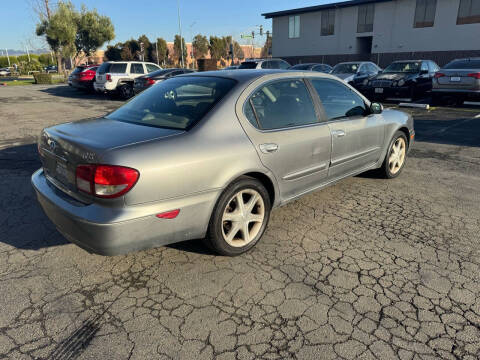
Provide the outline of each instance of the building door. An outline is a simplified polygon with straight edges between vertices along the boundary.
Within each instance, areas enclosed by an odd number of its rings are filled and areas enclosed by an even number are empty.
[[[358,37],[357,40],[357,53],[360,54],[371,54],[372,52],[372,46],[373,38],[372,36],[369,36],[365,37]]]

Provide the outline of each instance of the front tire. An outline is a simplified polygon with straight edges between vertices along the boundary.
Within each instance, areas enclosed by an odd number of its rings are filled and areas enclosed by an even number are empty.
[[[407,138],[403,132],[397,131],[393,137],[389,145],[388,150],[384,162],[382,166],[382,173],[387,179],[391,179],[395,178],[400,175],[405,165],[408,146]]]
[[[242,177],[227,187],[218,200],[210,220],[207,237],[205,240],[210,248],[221,255],[230,256],[236,256],[246,252],[252,248],[260,239],[263,235],[268,224],[271,208],[271,204],[269,195],[262,183],[255,179],[247,177]]]

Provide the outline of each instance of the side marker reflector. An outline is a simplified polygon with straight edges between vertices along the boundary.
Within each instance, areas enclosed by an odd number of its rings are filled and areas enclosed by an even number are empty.
[[[177,217],[180,211],[180,209],[175,209],[177,210],[174,210],[162,213],[156,215],[157,218],[164,219],[173,219]]]

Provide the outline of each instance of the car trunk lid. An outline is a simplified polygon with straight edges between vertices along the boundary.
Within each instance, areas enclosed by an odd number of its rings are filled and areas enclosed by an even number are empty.
[[[103,118],[99,119],[90,119],[58,125],[44,130],[38,145],[43,168],[47,177],[56,185],[67,192],[77,193],[75,174],[77,165],[91,163],[102,163],[102,154],[113,149],[143,142],[151,141],[170,136],[179,135],[185,131],[145,126]],[[110,164],[114,166],[123,164]]]
[[[439,72],[445,76],[437,77],[438,83],[441,87],[455,88],[462,89],[473,89],[479,87],[479,80],[474,77],[469,75],[474,73],[478,73],[480,71],[477,69],[444,69]]]

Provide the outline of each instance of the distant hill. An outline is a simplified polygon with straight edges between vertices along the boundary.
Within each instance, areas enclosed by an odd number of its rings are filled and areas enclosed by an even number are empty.
[[[8,54],[12,56],[25,55],[27,54],[25,50],[22,50],[8,49]],[[29,53],[32,54],[39,54],[50,53],[50,50],[46,49],[34,49],[30,50],[29,48]],[[4,53],[3,54],[3,56],[7,56],[6,55],[5,49],[0,49],[0,54]]]

